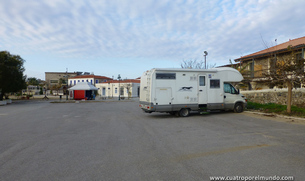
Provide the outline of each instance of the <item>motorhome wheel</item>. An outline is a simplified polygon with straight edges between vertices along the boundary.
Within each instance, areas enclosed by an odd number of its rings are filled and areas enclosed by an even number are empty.
[[[179,111],[179,115],[182,117],[186,117],[189,116],[190,112],[190,110],[186,108],[184,108]]]
[[[243,107],[242,103],[236,103],[234,109],[235,114],[236,113],[240,113],[243,112]]]

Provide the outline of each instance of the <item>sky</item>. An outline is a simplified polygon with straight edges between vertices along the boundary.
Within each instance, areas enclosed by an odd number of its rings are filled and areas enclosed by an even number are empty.
[[[0,0],[0,51],[8,51],[12,54],[21,56],[25,61],[24,65],[26,77],[34,77],[45,80],[45,72],[88,72],[117,79],[119,73],[122,78],[134,79],[139,77],[147,70],[154,68],[180,68],[182,60],[204,60],[204,51],[208,52],[206,58],[207,64],[219,66],[228,64],[235,59],[264,49],[293,39],[305,36],[305,0],[299,0],[165,0],[17,0]]]

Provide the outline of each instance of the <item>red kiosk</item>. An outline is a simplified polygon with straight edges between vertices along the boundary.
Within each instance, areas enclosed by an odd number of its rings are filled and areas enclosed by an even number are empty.
[[[89,100],[95,99],[95,95],[94,91],[99,90],[95,86],[88,82],[79,82],[74,86],[70,88],[69,87],[70,98],[73,98],[75,100],[80,100],[84,99]]]

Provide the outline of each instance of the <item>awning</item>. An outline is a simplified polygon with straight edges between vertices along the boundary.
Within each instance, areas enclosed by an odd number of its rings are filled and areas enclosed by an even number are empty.
[[[68,89],[69,90],[98,90],[98,88],[97,88],[89,82],[80,82],[78,83],[74,86]]]

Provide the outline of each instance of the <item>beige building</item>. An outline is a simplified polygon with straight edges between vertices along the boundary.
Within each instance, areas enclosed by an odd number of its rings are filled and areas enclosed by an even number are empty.
[[[46,85],[47,89],[51,89],[52,87],[60,85],[62,80],[65,82],[61,84],[65,86],[68,79],[66,78],[77,76],[78,74],[78,72],[45,72],[45,77]]]
[[[119,96],[122,98],[132,98],[139,97],[140,85],[140,79],[128,79],[124,80],[109,80],[111,81],[96,84],[96,87],[99,89],[98,92],[101,97],[110,98],[118,98]]]
[[[256,90],[274,88],[265,83],[264,74],[270,73],[270,70],[274,70],[274,66],[277,61],[281,61],[291,54],[292,50],[294,52],[295,60],[297,61],[305,58],[304,54],[305,44],[305,36],[300,38],[294,39],[289,41],[257,52],[235,59],[238,64],[235,64],[243,75],[244,79],[244,83],[245,85],[244,89],[251,90]],[[304,72],[304,66],[300,68],[302,68]]]

